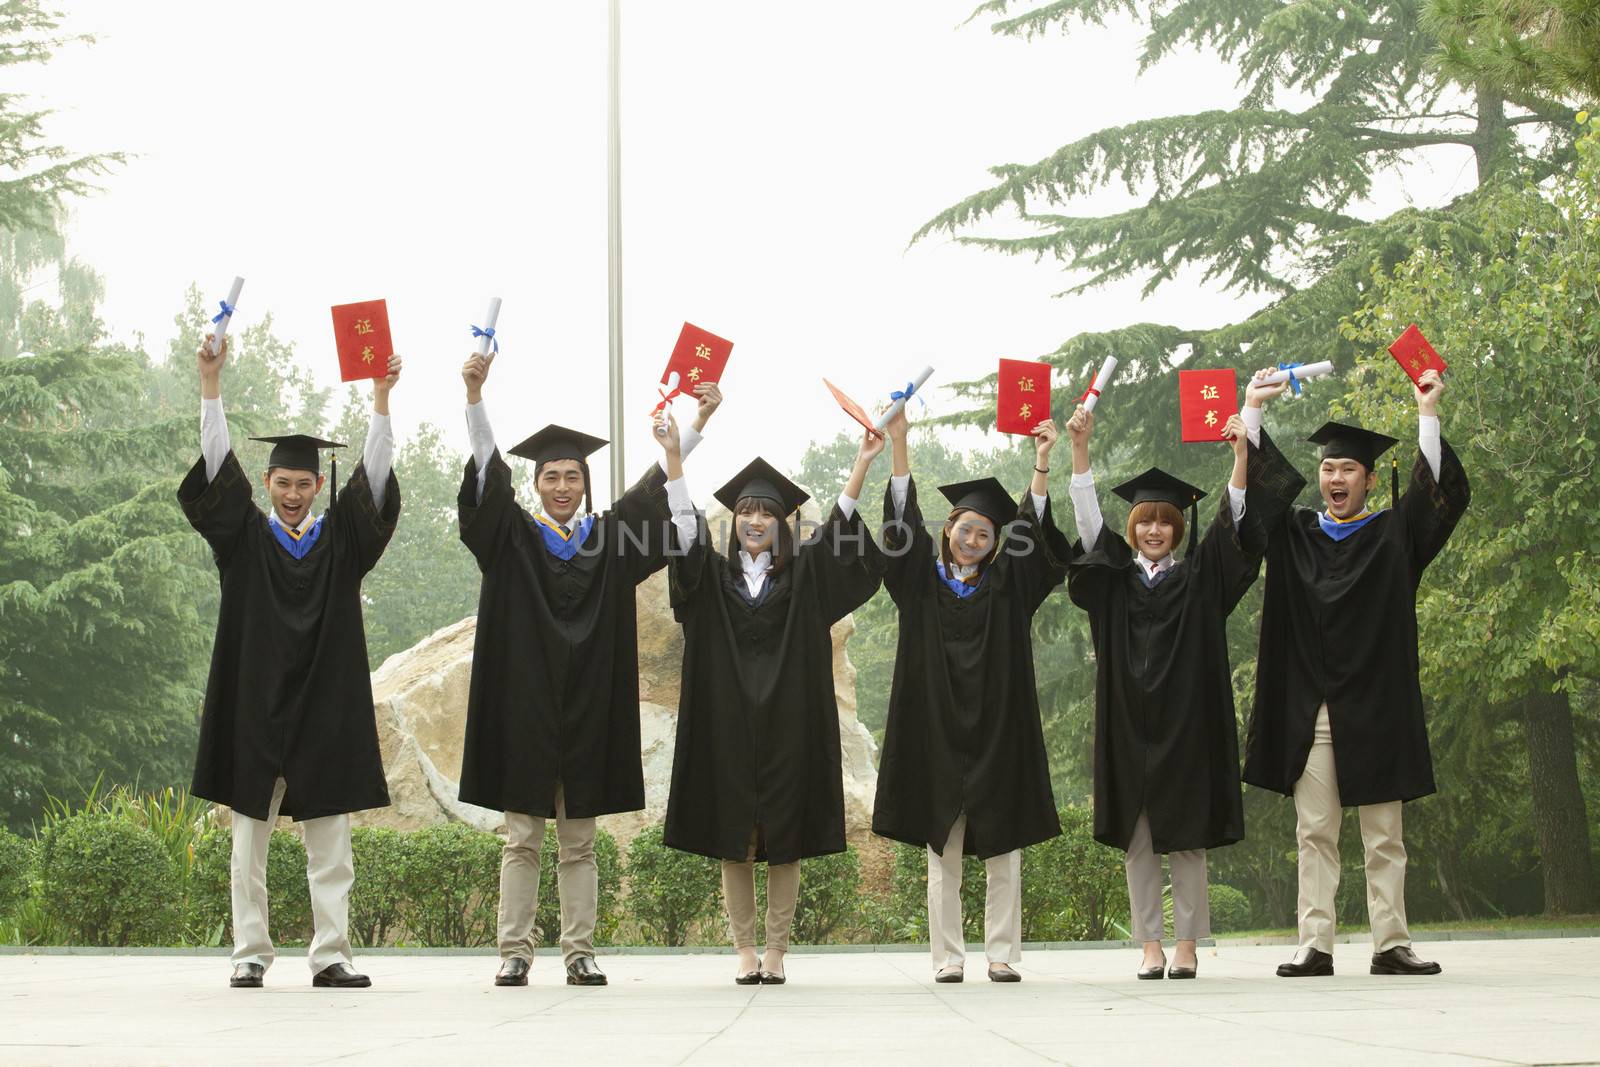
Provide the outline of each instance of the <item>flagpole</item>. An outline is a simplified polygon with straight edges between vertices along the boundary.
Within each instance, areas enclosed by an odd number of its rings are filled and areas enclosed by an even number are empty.
[[[622,288],[620,85],[620,0],[609,0],[608,11],[608,289],[608,337],[610,412],[610,494],[613,500],[620,496],[625,485],[624,462]]]

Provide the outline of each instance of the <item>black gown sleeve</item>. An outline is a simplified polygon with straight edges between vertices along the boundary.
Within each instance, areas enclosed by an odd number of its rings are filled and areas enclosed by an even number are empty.
[[[883,579],[884,558],[862,518],[858,507],[847,520],[836,503],[823,527],[800,545],[799,552],[804,559],[805,569],[815,586],[823,615],[830,626],[870,599]]]
[[[1224,615],[1230,614],[1258,576],[1267,545],[1266,534],[1258,517],[1252,513],[1247,499],[1245,513],[1237,524],[1234,520],[1228,492],[1224,489],[1223,499],[1213,520],[1198,544],[1192,564],[1194,574],[1208,599],[1221,606]]]
[[[363,461],[357,467],[340,492],[337,503],[332,508],[332,518],[341,549],[353,557],[363,576],[377,564],[395,530],[401,506],[401,497],[397,478],[392,470],[388,476],[384,505],[381,511],[376,505]]]
[[[694,543],[684,551],[675,551],[667,556],[669,599],[675,618],[680,624],[686,623],[693,612],[696,600],[716,588],[715,575],[711,568],[724,564],[723,557],[711,550],[708,524],[703,513],[697,516],[697,533]]]
[[[234,453],[230,449],[215,477],[207,482],[204,457],[197,462],[181,482],[177,496],[187,520],[208,542],[219,570],[226,568],[248,522],[259,518],[261,513],[253,501],[250,481]]]
[[[901,518],[897,521],[892,487],[886,488],[883,511],[884,523],[883,530],[884,584],[896,605],[902,607],[916,596],[916,592],[934,566],[937,550],[932,536],[926,527],[919,503],[914,478],[908,481],[905,507]]]
[[[1248,452],[1246,513],[1253,517],[1257,526],[1268,539],[1277,534],[1306,483],[1305,478],[1289,463],[1263,428],[1259,434],[1259,445],[1251,445]]]
[[[1074,604],[1095,616],[1101,612],[1113,583],[1122,581],[1122,574],[1133,562],[1133,552],[1122,536],[1108,523],[1104,523],[1094,544],[1071,561],[1067,574],[1068,594]]]
[[[1397,508],[1404,520],[1409,543],[1413,574],[1419,576],[1444,546],[1470,502],[1470,489],[1465,471],[1453,450],[1441,437],[1440,475],[1436,480],[1424,456],[1418,454],[1406,492],[1402,495]]]
[[[1025,598],[1030,614],[1036,612],[1047,596],[1065,580],[1074,553],[1071,543],[1054,523],[1050,501],[1047,495],[1043,516],[1035,512],[1031,491],[1025,490],[1021,499],[1017,518],[1010,524],[996,564],[1006,569],[1008,579]]]
[[[488,571],[508,543],[510,533],[521,515],[511,483],[511,471],[497,448],[490,459],[481,501],[477,493],[478,470],[475,458],[469,458],[465,466],[464,477],[458,496],[459,537],[477,559],[480,570]]]
[[[666,491],[666,474],[659,463],[652,462],[650,469],[633,484],[613,506],[613,516],[618,526],[616,551],[625,561],[633,583],[638,584],[666,565],[671,523],[671,513]]]

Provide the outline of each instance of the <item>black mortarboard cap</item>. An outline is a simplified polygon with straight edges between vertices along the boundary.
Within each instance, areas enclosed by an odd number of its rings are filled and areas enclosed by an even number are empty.
[[[550,424],[510,449],[508,454],[531,460],[538,464],[565,459],[587,462],[588,456],[607,445],[608,441],[561,426]]]
[[[1204,491],[1153,466],[1139,475],[1114,487],[1113,492],[1134,506],[1148,502],[1164,502],[1182,510],[1189,509],[1189,552],[1194,552],[1197,541],[1197,501],[1207,495]]]
[[[1017,504],[999,480],[993,477],[979,479],[939,486],[939,490],[951,504],[953,511],[971,510],[988,519],[998,528],[1017,518]]]
[[[254,437],[250,439],[273,445],[268,462],[269,469],[279,467],[298,470],[306,470],[320,475],[320,449],[342,449],[345,445],[328,441],[302,434],[292,434],[280,436]]]
[[[1309,437],[1308,441],[1322,446],[1320,459],[1338,458],[1356,460],[1369,470],[1375,469],[1377,459],[1397,443],[1395,438],[1358,427],[1328,421]]]
[[[781,516],[786,517],[811,498],[807,493],[761,458],[756,458],[714,493],[715,498],[732,512],[741,498],[756,498],[770,503]]]

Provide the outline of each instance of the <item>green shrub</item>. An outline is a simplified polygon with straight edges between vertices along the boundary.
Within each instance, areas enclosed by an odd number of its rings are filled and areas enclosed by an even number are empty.
[[[54,820],[47,826],[40,849],[39,865],[41,898],[48,915],[71,943],[99,946],[160,945],[175,937],[178,928],[180,893],[178,873],[155,833],[108,814],[88,813]]]
[[[208,944],[233,940],[231,901],[231,829],[214,828],[203,833],[194,844],[184,917],[192,940]],[[289,830],[275,830],[269,839],[267,870],[268,904],[268,927],[275,944],[306,943],[310,940],[312,923],[304,844],[298,835]]]
[[[401,865],[405,889],[401,917],[407,932],[420,944],[428,946],[479,946],[495,944],[499,877],[502,843],[499,836],[453,822],[406,834]]]
[[[644,944],[678,946],[686,944],[693,928],[716,915],[720,902],[720,867],[717,861],[667,847],[662,842],[663,828],[658,824],[642,831],[630,842],[626,866],[628,885],[627,905]]]
[[[1250,928],[1252,911],[1250,901],[1242,891],[1228,884],[1217,883],[1209,885],[1209,900],[1212,932],[1217,933],[1236,932]]]
[[[620,896],[622,871],[620,853],[614,837],[602,829],[597,829],[594,846],[598,878],[598,901],[594,940],[597,945],[613,944],[622,919]],[[548,820],[540,854],[540,888],[535,920],[535,935],[538,944],[552,946],[559,945],[561,927],[558,890],[559,844],[554,820]]]
[[[1024,850],[1022,895],[1024,938],[1034,941],[1102,940],[1123,935],[1128,912],[1127,889],[1122,852],[1093,840],[1093,815],[1088,806],[1070,805],[1059,810],[1062,835]]]
[[[30,895],[34,850],[30,843],[0,826],[0,919],[9,918]]]
[[[406,891],[405,872],[405,835],[393,829],[356,826],[351,832],[355,877],[348,908],[351,943],[359,947],[374,947],[382,945],[399,929]]]

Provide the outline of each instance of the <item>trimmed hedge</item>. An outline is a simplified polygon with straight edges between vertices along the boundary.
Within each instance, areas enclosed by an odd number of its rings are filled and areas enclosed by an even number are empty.
[[[719,863],[715,860],[669,848],[662,843],[663,826],[657,825],[642,830],[630,843],[626,868],[628,882],[627,907],[644,944],[678,946],[687,944],[692,930],[717,916],[721,900]]]
[[[1229,933],[1249,929],[1251,925],[1252,909],[1248,897],[1237,888],[1223,883],[1209,885],[1209,900],[1212,932],[1218,934]]]
[[[30,894],[32,871],[34,863],[34,850],[30,843],[0,826],[0,919],[9,916],[20,907]]]
[[[407,834],[400,858],[400,870],[406,892],[398,916],[415,943],[426,946],[484,946],[495,945],[502,841],[497,835],[452,822]]]
[[[70,816],[50,823],[42,839],[39,858],[40,898],[46,913],[72,943],[97,946],[121,946],[164,943],[179,931],[180,876],[158,837],[148,830],[103,812]]]

